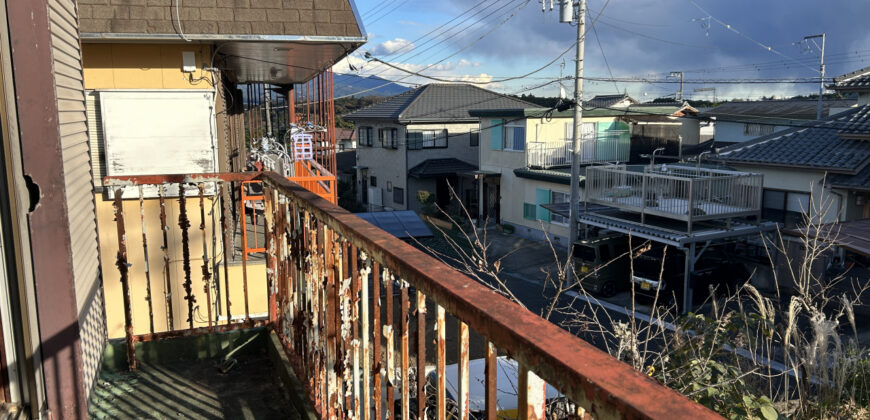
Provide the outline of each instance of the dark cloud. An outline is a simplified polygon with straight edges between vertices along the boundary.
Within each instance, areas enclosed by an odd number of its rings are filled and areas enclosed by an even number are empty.
[[[803,53],[793,43],[808,35],[825,32],[827,36],[826,54],[828,75],[841,74],[870,64],[870,26],[865,24],[870,12],[870,2],[858,1],[731,0],[725,1],[697,0],[697,4],[710,14],[704,13],[688,0],[611,0],[596,25],[601,47],[591,32],[586,46],[588,72],[600,76],[609,75],[603,60],[605,55],[614,75],[623,76],[654,73],[661,77],[671,71],[686,70],[686,78],[775,78],[816,76],[818,51]],[[522,11],[482,40],[476,41],[481,34],[499,23],[495,15],[471,27],[464,26],[462,33],[444,43],[450,47],[430,50],[431,61],[451,51],[475,43],[459,56],[521,71],[547,62],[570,46],[576,35],[575,27],[557,22],[558,12],[541,13],[540,2],[530,2]],[[813,86],[775,86],[770,91],[813,91]],[[605,0],[594,0],[589,3],[591,22],[604,5]],[[729,86],[721,86],[721,92],[759,91],[759,87]],[[467,9],[473,2],[450,0],[456,12]],[[783,55],[767,50],[758,44],[769,46]],[[713,19],[730,24],[732,29],[724,27]],[[659,86],[658,91],[675,88],[667,86]],[[763,63],[757,67],[744,67],[756,63]],[[565,56],[573,58],[573,50]],[[687,72],[702,69],[707,72]]]

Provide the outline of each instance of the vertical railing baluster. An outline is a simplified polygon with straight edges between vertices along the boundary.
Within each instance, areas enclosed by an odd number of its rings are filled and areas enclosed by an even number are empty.
[[[404,281],[401,282],[401,306],[400,311],[401,321],[401,394],[401,407],[402,419],[410,419],[409,403],[410,399],[409,361],[410,357],[409,350],[409,295],[408,284]]]
[[[446,393],[446,380],[445,376],[446,354],[446,323],[445,308],[437,304],[436,324],[437,346],[436,374],[437,386],[436,406],[437,410],[437,420],[446,420],[447,416]]]
[[[201,267],[203,278],[203,290],[206,295],[207,316],[208,326],[210,329],[212,325],[211,288],[211,275],[209,269],[209,261],[207,247],[207,241],[205,217],[204,194],[204,187],[202,183],[197,185],[199,196],[199,202],[201,221],[199,228],[201,232],[202,240],[203,255],[202,257],[203,263]]]
[[[518,393],[518,418],[521,420],[545,420],[545,382],[532,372],[525,366],[520,364],[519,368]]]
[[[353,369],[353,404],[354,420],[361,420],[362,411],[360,405],[361,401],[360,388],[360,334],[359,327],[360,309],[361,301],[360,297],[361,291],[361,286],[358,256],[358,251],[356,246],[348,243],[349,253],[349,271],[346,275],[351,275],[351,292],[350,301],[352,309],[351,329],[352,333]]]
[[[459,420],[468,420],[470,411],[469,402],[469,330],[467,324],[458,320],[459,327],[458,338],[458,382],[457,386],[458,390],[457,401],[459,409]]]
[[[229,257],[233,245],[227,234],[226,214],[227,207],[224,201],[224,183],[219,183],[218,198],[221,204],[220,209],[220,220],[222,244],[223,262],[223,268],[225,287],[225,294],[226,324],[232,324],[230,289],[230,283],[228,271]]]
[[[362,371],[363,375],[362,398],[362,420],[369,420],[371,415],[371,394],[370,390],[371,384],[371,351],[369,347],[370,343],[369,337],[371,333],[369,315],[369,284],[372,271],[371,263],[366,253],[363,252],[360,257],[363,267],[360,274],[361,290],[361,319]]]
[[[372,318],[373,322],[372,333],[373,338],[372,355],[373,364],[371,371],[365,374],[373,376],[373,394],[374,405],[373,416],[374,420],[381,420],[383,403],[382,400],[382,380],[381,373],[383,365],[381,351],[381,302],[380,293],[381,271],[380,264],[376,261],[372,261],[372,299],[373,309]]]
[[[151,287],[150,268],[150,264],[148,252],[147,238],[147,234],[145,218],[144,193],[142,184],[138,187],[139,197],[139,203],[144,257],[144,269],[146,281],[146,295],[145,299],[148,304],[150,333],[155,333],[152,294]]]
[[[265,250],[264,254],[266,273],[267,318],[271,322],[277,321],[276,298],[276,280],[277,246],[275,241],[273,229],[275,220],[273,196],[272,195],[272,189],[265,182],[261,184],[262,188],[262,194],[264,205],[264,213],[263,217],[264,225],[264,246]]]
[[[116,265],[119,271],[123,298],[125,325],[126,354],[129,368],[131,371],[137,369],[137,362],[135,356],[134,337],[132,319],[132,313],[128,272],[129,265],[127,255],[127,243],[125,229],[122,198],[123,188],[118,188],[115,192],[114,202],[115,218],[117,228],[118,246],[118,251]]]
[[[497,362],[497,353],[495,345],[491,342],[487,340],[486,344],[485,363],[485,404],[486,418],[489,420],[497,420],[497,373],[498,369]]]
[[[163,254],[164,290],[164,295],[166,303],[167,327],[170,331],[174,329],[174,314],[172,302],[172,289],[170,263],[168,240],[168,228],[166,210],[166,205],[164,195],[166,185],[158,185],[158,189],[160,212],[160,219],[163,242],[161,249]]]
[[[423,420],[425,417],[427,401],[426,394],[426,383],[427,381],[425,367],[426,369],[426,314],[427,312],[425,295],[418,289],[417,294],[416,310],[417,314],[417,351],[416,355],[417,361],[417,418]]]
[[[248,291],[247,260],[248,256],[246,248],[247,248],[247,229],[245,197],[247,184],[242,181],[241,186],[240,215],[241,225],[240,227],[242,235],[241,242],[241,254],[243,289],[243,293],[245,313],[245,324],[250,324],[250,315]],[[256,213],[256,206],[252,204],[252,213]]]
[[[188,316],[187,321],[190,329],[194,328],[194,304],[196,301],[192,291],[191,269],[190,262],[189,233],[190,222],[187,214],[186,199],[183,183],[179,183],[179,214],[178,223],[181,230],[182,253],[183,261],[184,282],[183,286],[186,294],[184,298],[187,302],[188,310]]]
[[[384,332],[387,343],[387,352],[386,368],[387,372],[386,389],[387,418],[393,419],[394,413],[394,370],[394,359],[393,355],[394,351],[393,339],[394,331],[394,298],[393,291],[394,277],[385,268],[383,279],[385,284],[386,316],[384,327]]]

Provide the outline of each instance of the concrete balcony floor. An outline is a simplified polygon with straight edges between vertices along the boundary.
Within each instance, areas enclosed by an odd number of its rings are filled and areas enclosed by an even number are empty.
[[[117,346],[107,351],[109,362],[104,364],[90,397],[89,412],[91,418],[100,419],[138,418],[163,419],[195,418],[200,419],[301,419],[299,411],[295,408],[270,356],[264,347],[263,339],[241,344],[247,348],[232,355],[237,363],[224,374],[218,368],[225,357],[219,355],[201,358],[182,357],[174,361],[165,356],[174,350],[163,345],[157,358],[153,349],[143,349],[137,344],[137,359],[142,360],[136,372],[110,367],[113,351],[123,359],[123,347]],[[197,341],[200,347],[214,347],[214,342],[207,339]],[[175,339],[183,341],[179,345],[191,348],[191,339]],[[237,345],[246,340],[231,340]],[[233,347],[217,346],[225,351]]]

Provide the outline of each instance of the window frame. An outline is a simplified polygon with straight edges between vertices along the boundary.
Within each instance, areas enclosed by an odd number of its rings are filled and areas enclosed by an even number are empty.
[[[782,224],[787,228],[796,226],[804,222],[803,213],[797,211],[789,210],[788,207],[791,200],[791,196],[797,196],[797,200],[811,202],[812,198],[811,194],[807,192],[786,190],[771,188],[764,188],[762,196],[762,219],[769,220]],[[774,194],[782,194],[781,208],[768,207],[768,193]],[[803,210],[811,213],[811,209],[808,208]],[[770,214],[774,211],[774,215]]]
[[[525,152],[527,141],[527,133],[525,120],[506,122],[503,124],[502,135],[502,150],[512,152]],[[523,130],[522,148],[518,149],[514,147],[516,144],[516,140],[513,135],[515,129],[520,128]],[[510,139],[510,143],[509,145],[508,139]]]
[[[406,137],[409,150],[436,149],[444,149],[449,147],[449,131],[445,128],[443,129],[406,129]],[[432,145],[427,146],[425,136],[427,133],[431,133],[432,137]],[[420,137],[419,144],[416,142],[411,140],[412,134],[415,138],[418,134]],[[443,137],[443,145],[438,145],[438,140]]]
[[[372,187],[377,187],[377,177],[372,175],[370,175],[369,178],[369,186]]]
[[[768,124],[752,123],[744,123],[744,135],[757,137],[764,136],[774,133],[776,130],[776,126]]]
[[[553,204],[566,202],[570,202],[570,194],[560,191],[554,190],[550,190],[550,204]],[[550,223],[555,224],[561,226],[568,226],[569,222],[568,218],[555,213],[551,211],[550,218]],[[564,196],[564,201],[555,201],[556,194]]]
[[[357,142],[358,146],[363,146],[372,147],[373,143],[372,135],[373,127],[369,126],[359,126],[358,129],[358,138]],[[363,132],[367,133],[364,138]]]
[[[472,147],[479,147],[480,141],[480,133],[478,132],[469,132],[469,146]]]
[[[393,202],[394,204],[405,205],[405,203],[404,188],[393,186],[392,190],[393,196]],[[398,196],[399,200],[395,200]]]

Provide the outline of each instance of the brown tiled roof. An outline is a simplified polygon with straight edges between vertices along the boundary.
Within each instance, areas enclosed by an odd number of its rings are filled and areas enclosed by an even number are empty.
[[[363,34],[354,12],[353,0],[183,0],[178,11],[182,30],[185,34],[194,35],[212,34],[243,35],[315,36],[359,37]],[[175,35],[179,34],[175,8],[172,0],[78,0],[79,7],[80,29],[81,33],[110,34],[126,34]]]

